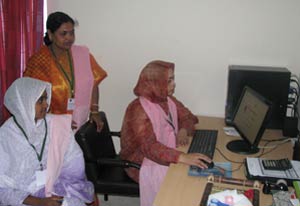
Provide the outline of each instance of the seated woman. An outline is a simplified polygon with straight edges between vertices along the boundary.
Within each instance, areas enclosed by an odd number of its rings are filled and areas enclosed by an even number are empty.
[[[211,162],[211,159],[202,154],[194,153],[189,154],[176,150],[176,145],[184,145],[188,144],[188,136],[192,135],[194,130],[194,126],[198,121],[197,117],[192,114],[186,107],[173,96],[175,87],[174,76],[174,64],[162,61],[152,61],[142,70],[137,84],[134,89],[134,93],[138,97],[129,104],[123,122],[121,134],[121,150],[120,154],[123,159],[142,164],[141,170],[131,169],[127,169],[128,175],[140,185],[140,190],[141,206],[147,206],[152,205],[156,194],[165,175],[169,164],[172,163],[183,163],[189,165],[194,165],[203,168],[207,168],[205,162]]]
[[[51,84],[38,80],[30,78],[19,78],[8,89],[4,98],[4,104],[13,116],[4,123],[0,129],[0,205],[22,206],[20,205],[57,206],[61,205],[68,206],[82,206],[93,201],[94,191],[92,183],[87,181],[85,175],[83,155],[81,150],[76,142],[70,127],[71,123],[71,115],[46,115],[49,105],[51,97]]]

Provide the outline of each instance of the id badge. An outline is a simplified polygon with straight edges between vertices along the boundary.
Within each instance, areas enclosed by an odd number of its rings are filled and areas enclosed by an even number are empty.
[[[75,99],[73,98],[68,98],[67,110],[69,111],[73,111],[75,107]]]
[[[46,184],[46,170],[39,170],[35,172],[36,180],[36,185],[38,186],[42,186]]]

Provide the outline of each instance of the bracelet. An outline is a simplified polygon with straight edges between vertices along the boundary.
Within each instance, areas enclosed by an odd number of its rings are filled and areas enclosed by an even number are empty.
[[[97,106],[98,108],[99,105],[95,103],[90,106]]]

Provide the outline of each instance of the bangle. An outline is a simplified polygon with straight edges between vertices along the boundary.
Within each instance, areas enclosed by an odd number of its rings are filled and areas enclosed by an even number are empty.
[[[101,112],[97,111],[90,111],[90,114],[99,114]]]
[[[93,104],[90,106],[90,110],[92,110],[96,109],[98,111],[99,106],[97,105],[99,104]]]

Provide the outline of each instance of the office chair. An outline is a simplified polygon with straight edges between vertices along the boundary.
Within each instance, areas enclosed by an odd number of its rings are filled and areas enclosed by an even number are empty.
[[[128,177],[124,169],[125,168],[132,167],[139,169],[141,165],[123,160],[121,160],[118,154],[116,154],[115,148],[112,140],[112,136],[116,136],[120,137],[120,132],[114,132],[110,131],[108,123],[106,117],[105,113],[101,111],[100,114],[102,119],[104,123],[102,131],[99,134],[96,130],[96,125],[93,123],[87,122],[79,129],[75,135],[76,140],[80,146],[83,152],[85,161],[86,171],[87,178],[93,183],[95,188],[95,192],[104,195],[104,200],[107,201],[108,199],[108,195],[131,196],[135,197],[139,197],[139,185]]]

